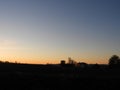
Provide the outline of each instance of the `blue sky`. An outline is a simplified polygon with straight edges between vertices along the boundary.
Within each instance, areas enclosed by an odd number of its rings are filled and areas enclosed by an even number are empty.
[[[107,63],[110,56],[114,54],[115,54],[119,55],[120,42],[119,43],[120,37],[120,1],[118,0],[0,0],[0,42],[1,40],[0,48],[1,60],[15,61],[29,63],[59,63],[60,60],[63,59],[67,60],[68,56],[74,59],[79,62],[82,61],[89,63]]]

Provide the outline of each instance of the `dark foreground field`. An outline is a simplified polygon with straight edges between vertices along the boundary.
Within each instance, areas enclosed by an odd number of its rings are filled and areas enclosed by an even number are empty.
[[[118,69],[107,69],[109,68],[103,69],[90,69],[92,68],[83,69],[76,67],[62,67],[58,65],[54,66],[55,65],[34,65],[16,64],[0,64],[0,90],[24,90],[22,89],[29,90],[65,90],[63,89],[70,90],[99,90],[120,89],[120,70]]]

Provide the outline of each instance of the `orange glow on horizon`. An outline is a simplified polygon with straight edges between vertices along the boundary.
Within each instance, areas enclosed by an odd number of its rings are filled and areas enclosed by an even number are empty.
[[[1,57],[1,61],[5,61],[14,62],[21,63],[34,64],[59,64],[61,60],[65,60],[67,64],[68,60],[69,59],[40,59],[32,58],[34,59],[29,58],[25,58],[13,57],[15,58],[11,57],[6,57],[8,58],[4,57]],[[72,59],[75,60],[77,62],[84,62],[88,64],[96,64],[94,63],[101,64],[107,64],[108,62],[108,60],[102,59],[104,60],[100,60],[92,59],[93,60],[85,59],[77,60],[79,59]]]

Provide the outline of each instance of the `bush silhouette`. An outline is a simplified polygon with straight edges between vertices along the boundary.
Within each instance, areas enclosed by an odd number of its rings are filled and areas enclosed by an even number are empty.
[[[116,67],[120,66],[120,61],[119,56],[115,55],[114,55],[109,59],[109,63],[108,63],[110,67]]]

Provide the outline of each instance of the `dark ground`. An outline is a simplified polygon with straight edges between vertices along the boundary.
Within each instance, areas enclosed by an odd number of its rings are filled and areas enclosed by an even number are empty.
[[[97,69],[91,68],[83,69],[76,67],[65,67],[50,65],[36,65],[18,64],[0,64],[0,90],[39,90],[65,90],[63,89],[70,90],[105,90],[114,89],[119,90],[120,88],[120,69],[111,69],[107,68],[101,69]]]

